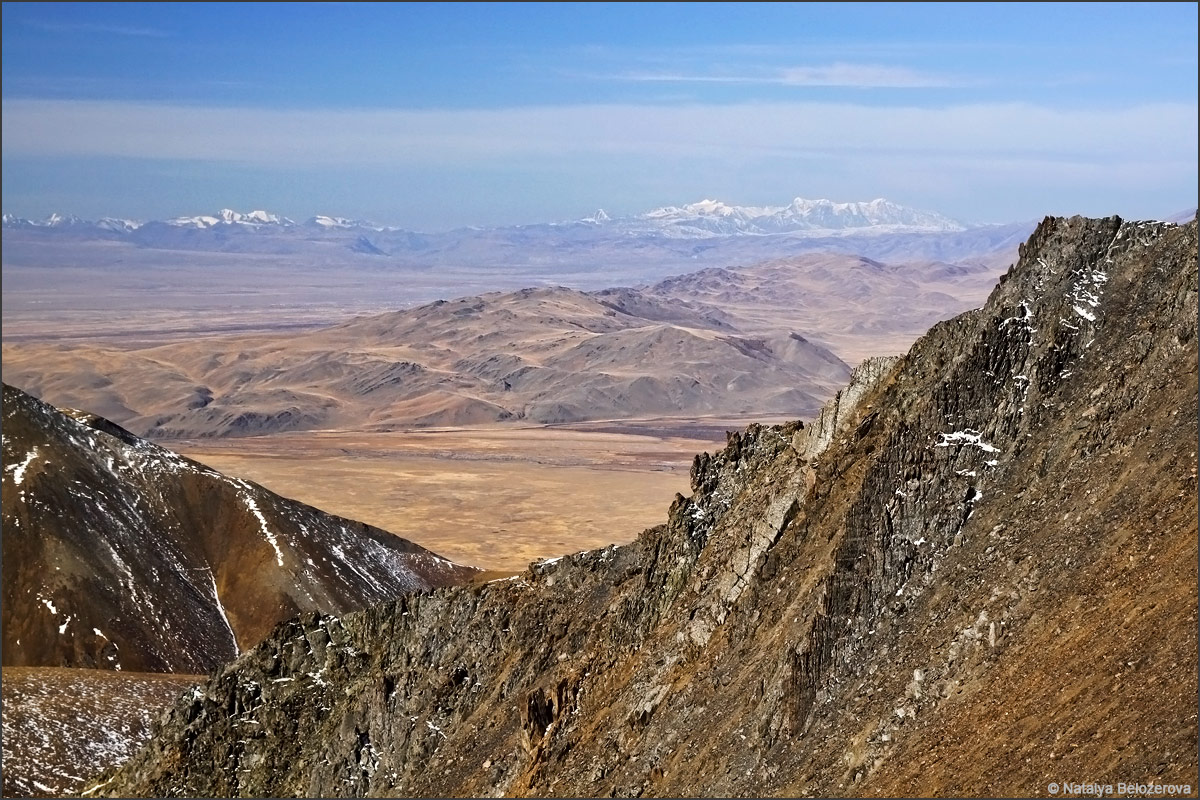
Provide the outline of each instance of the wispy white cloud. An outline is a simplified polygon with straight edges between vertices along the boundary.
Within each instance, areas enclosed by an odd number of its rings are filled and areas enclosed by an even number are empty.
[[[726,105],[587,105],[455,110],[272,110],[90,101],[4,99],[0,145],[4,156],[91,156],[151,159],[192,159],[280,166],[359,164],[415,165],[485,163],[511,159],[636,154],[666,158],[691,157],[737,158],[835,153],[845,157],[879,153],[901,160],[915,155],[967,157],[987,162],[1002,157],[1104,162],[1132,158],[1191,162],[1196,161],[1197,113],[1196,103],[1150,103],[1115,109],[1060,109],[1022,103],[966,104],[936,108],[825,103],[746,103]]]
[[[678,71],[666,72],[634,72],[611,76],[616,79],[643,82],[725,83],[734,84],[755,84],[789,86],[859,88],[885,88],[906,89],[958,87],[971,85],[971,81],[961,78],[917,71],[909,68],[883,65],[840,63],[818,66],[798,66],[757,73],[707,74]]]
[[[96,23],[77,23],[55,22],[40,20],[26,20],[25,24],[38,30],[49,33],[68,34],[92,34],[118,36],[152,38],[165,38],[171,35],[168,31],[153,28]]]
[[[835,63],[827,66],[792,67],[783,71],[782,82],[788,85],[805,86],[903,88],[927,88],[957,86],[965,85],[965,80],[916,71],[903,67],[863,64]]]

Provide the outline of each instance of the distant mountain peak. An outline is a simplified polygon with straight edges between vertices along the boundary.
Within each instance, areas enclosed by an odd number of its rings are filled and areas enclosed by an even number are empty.
[[[797,197],[787,206],[750,207],[730,205],[718,200],[706,199],[679,207],[671,206],[656,208],[634,219],[657,226],[666,232],[681,236],[744,235],[759,235],[777,233],[800,233],[823,234],[886,232],[946,232],[964,230],[964,225],[939,213],[908,208],[883,198],[862,202],[841,203],[822,198],[813,200]]]
[[[387,253],[374,244],[366,235],[360,235],[353,244],[349,246],[352,251],[359,253],[371,255],[387,255]]]
[[[292,220],[260,209],[247,213],[243,213],[227,208],[223,208],[214,215],[186,216],[177,217],[167,221],[168,224],[184,227],[209,228],[219,224],[231,225],[235,224],[256,226],[264,226],[268,225],[289,227],[295,225]]]
[[[368,221],[360,219],[355,219],[319,214],[307,219],[304,224],[309,227],[328,230],[335,229],[363,229],[375,231],[388,230]]]
[[[86,224],[85,220],[73,215],[63,215],[55,212],[40,220],[34,220],[23,218],[10,214],[3,214],[3,224],[6,226],[27,227],[60,228]]]

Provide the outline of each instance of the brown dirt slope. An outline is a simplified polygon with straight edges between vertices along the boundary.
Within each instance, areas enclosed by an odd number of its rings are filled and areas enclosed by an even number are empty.
[[[816,425],[753,426],[692,466],[692,497],[677,497],[665,523],[634,542],[540,564],[512,580],[438,591],[342,618],[307,616],[290,622],[211,679],[198,696],[178,702],[144,751],[93,785],[109,795],[342,795],[804,796],[899,794],[1042,795],[1051,781],[1196,783],[1197,587],[1197,227],[1076,218],[1044,220],[984,307],[936,326],[898,363],[868,362]]]

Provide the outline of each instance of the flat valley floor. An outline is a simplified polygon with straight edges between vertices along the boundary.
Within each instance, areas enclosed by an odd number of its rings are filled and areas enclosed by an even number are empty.
[[[254,481],[275,492],[329,512],[378,526],[455,561],[506,575],[522,571],[531,561],[632,541],[643,529],[664,522],[675,493],[690,494],[689,473],[694,454],[723,448],[726,430],[738,430],[753,420],[658,420],[583,423],[571,426],[444,428],[379,433],[320,431],[208,440],[168,441],[161,443],[224,473]]]

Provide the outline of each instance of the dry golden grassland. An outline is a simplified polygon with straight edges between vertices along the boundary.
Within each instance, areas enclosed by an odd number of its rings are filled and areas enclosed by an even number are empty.
[[[630,541],[645,528],[662,522],[676,492],[689,494],[689,468],[694,454],[723,446],[722,424],[594,423],[585,427],[520,427],[504,426],[377,433],[327,431],[174,443],[170,446],[226,474],[253,480],[276,492],[331,512],[381,527],[455,561],[504,572],[521,571],[533,560]],[[729,421],[730,430],[745,423]]]

